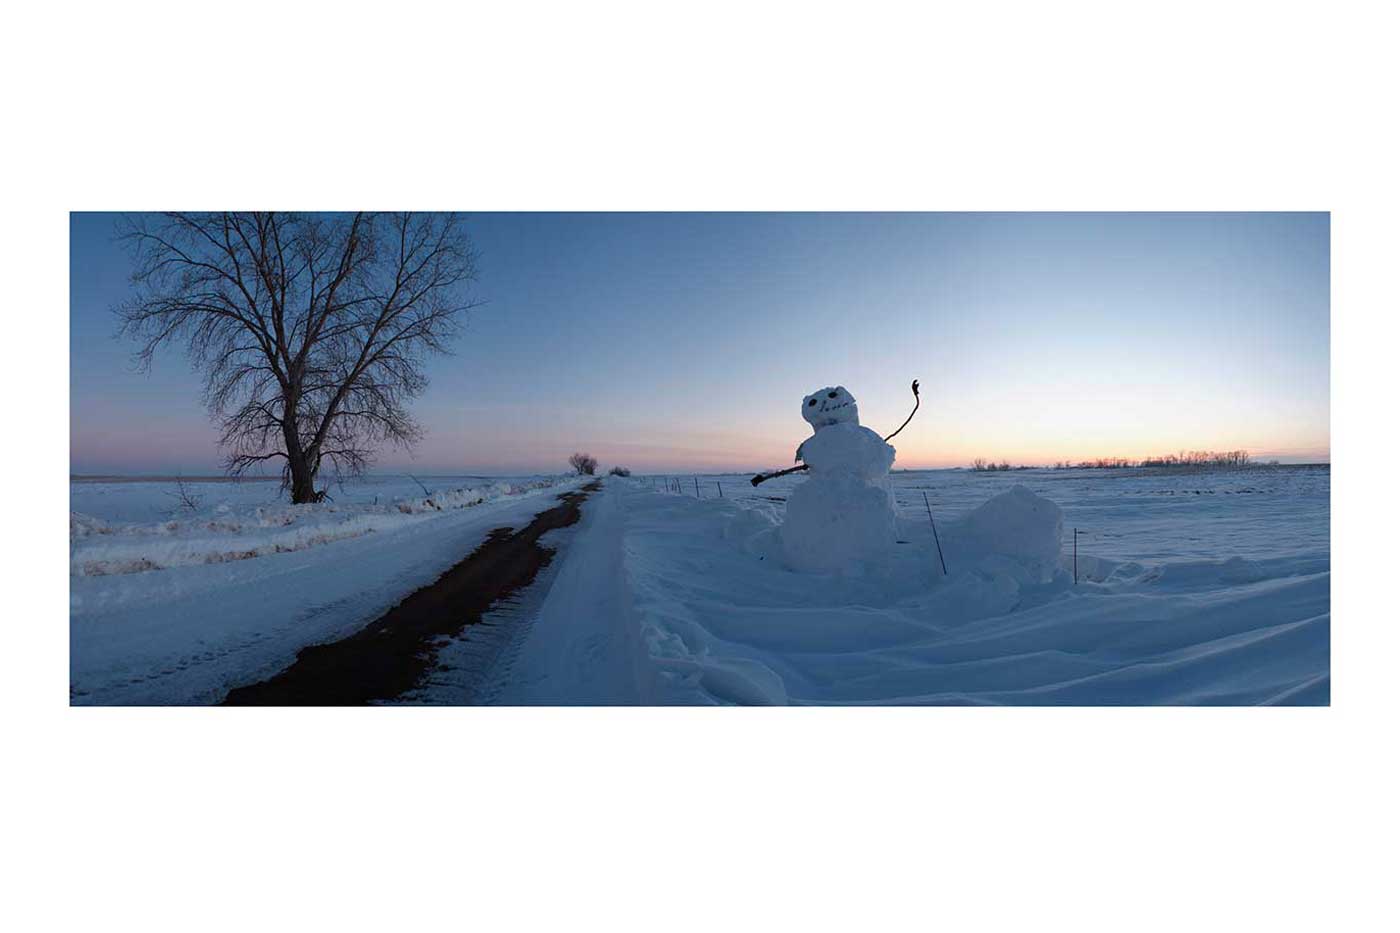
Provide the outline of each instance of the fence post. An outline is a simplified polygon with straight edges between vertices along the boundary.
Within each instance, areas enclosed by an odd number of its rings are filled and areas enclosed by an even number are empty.
[[[721,486],[719,481],[716,481],[717,490],[718,490],[719,497],[723,498],[724,497]]]
[[[1074,585],[1077,585],[1078,580],[1077,565],[1077,545],[1078,537],[1081,532],[1075,527],[1073,530],[1074,541],[1073,554],[1073,561]]]
[[[700,498],[700,492],[698,482],[698,477],[692,477],[695,484],[695,489],[697,498]]]

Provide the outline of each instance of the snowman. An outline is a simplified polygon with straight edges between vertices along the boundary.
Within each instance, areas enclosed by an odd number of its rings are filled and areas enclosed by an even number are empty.
[[[805,463],[810,476],[790,494],[780,535],[784,560],[792,569],[825,573],[859,573],[886,557],[896,538],[894,508],[884,483],[897,452],[879,434],[860,424],[856,399],[842,386],[820,388],[802,400],[802,416],[812,427],[814,434],[798,447],[797,459]]]

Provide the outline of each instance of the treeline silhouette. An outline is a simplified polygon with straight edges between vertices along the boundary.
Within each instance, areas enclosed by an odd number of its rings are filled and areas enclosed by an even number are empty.
[[[973,461],[971,468],[975,471],[982,472],[992,472],[1033,469],[1033,467],[1023,465],[1012,467],[1009,462],[1003,461],[1001,463],[991,462],[983,458],[978,458]]]
[[[1185,451],[1136,460],[1118,457],[1101,457],[1090,460],[1072,461],[1058,461],[1052,465],[1056,470],[1075,469],[1100,469],[1206,467],[1239,468],[1255,463],[1247,451],[1241,449],[1228,451],[1211,451],[1207,450]],[[979,457],[972,461],[971,470],[979,472],[998,472],[1002,471],[1032,469],[1025,465],[1013,467],[1005,460],[998,462]]]
[[[1249,465],[1252,461],[1249,453],[1242,449],[1222,452],[1212,451],[1182,451],[1177,454],[1144,459],[1139,465],[1145,467],[1204,466],[1236,467]]]

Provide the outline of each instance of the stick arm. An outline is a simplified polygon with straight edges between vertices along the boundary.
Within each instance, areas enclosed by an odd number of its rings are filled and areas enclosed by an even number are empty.
[[[793,467],[768,473],[760,473],[751,478],[751,484],[756,487],[763,482],[775,478],[797,472],[808,470],[808,465],[804,463]]]
[[[911,385],[911,389],[915,397],[915,405],[909,416],[906,418],[905,422],[901,424],[899,428],[883,439],[886,443],[903,430],[909,424],[920,405],[919,386],[919,380],[915,379]]]

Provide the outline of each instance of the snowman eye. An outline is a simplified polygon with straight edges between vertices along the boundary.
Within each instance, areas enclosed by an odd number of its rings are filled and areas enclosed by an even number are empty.
[[[828,399],[833,399],[837,397],[837,392],[833,391],[828,394]]]
[[[809,408],[810,407],[814,406],[818,403],[816,399],[811,399],[808,403]]]

